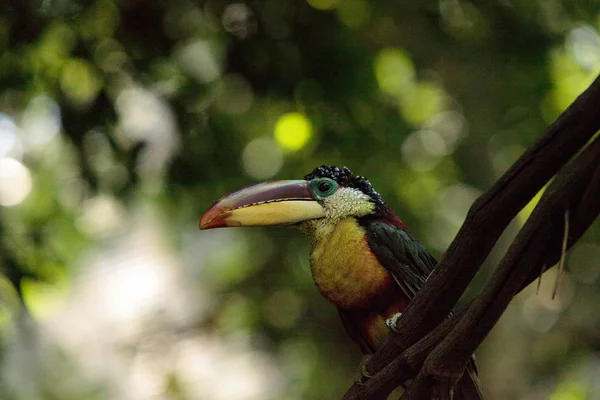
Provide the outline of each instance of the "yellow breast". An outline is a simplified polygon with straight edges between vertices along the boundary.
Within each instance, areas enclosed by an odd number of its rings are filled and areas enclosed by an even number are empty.
[[[389,274],[379,263],[368,247],[364,230],[357,222],[355,218],[348,218],[341,221],[325,235],[314,238],[310,259],[313,278],[321,294],[339,307],[347,309],[369,309],[372,305],[373,300],[386,288],[393,284],[393,280]]]

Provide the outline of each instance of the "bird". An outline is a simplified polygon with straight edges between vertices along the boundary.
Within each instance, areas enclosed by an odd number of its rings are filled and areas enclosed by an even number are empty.
[[[396,330],[399,317],[422,286],[437,264],[436,260],[410,232],[402,221],[365,177],[353,174],[349,168],[323,165],[316,168],[301,180],[288,180],[264,182],[237,191],[218,200],[203,215],[200,222],[200,230],[228,227],[291,225],[299,228],[311,239],[310,256],[311,275],[320,294],[336,306],[347,333],[365,355],[370,356],[381,347],[391,330]],[[483,399],[473,357],[466,367],[466,372],[455,389],[455,399]],[[363,378],[370,378],[363,362]]]

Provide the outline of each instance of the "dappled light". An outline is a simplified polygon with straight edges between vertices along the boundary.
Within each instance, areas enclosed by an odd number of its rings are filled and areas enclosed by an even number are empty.
[[[403,50],[391,48],[380,51],[375,60],[375,75],[380,89],[392,96],[400,98],[406,96],[411,96],[414,89],[415,73],[413,63],[409,56]]]
[[[53,99],[44,95],[35,97],[31,100],[21,116],[21,121],[20,125],[23,133],[22,138],[29,145],[33,147],[45,144],[59,133],[61,128],[61,118],[59,106]]]
[[[219,197],[260,181],[301,179],[320,164],[345,166],[366,177],[435,259],[439,259],[464,223],[469,207],[600,73],[600,11],[594,4],[568,1],[482,2],[443,0],[426,4],[359,0],[117,2],[110,0],[93,1],[10,2],[0,8],[0,305],[0,400],[148,399],[280,400],[340,398],[356,377],[361,355],[345,332],[336,309],[319,295],[311,276],[308,239],[290,227],[197,230],[201,216]],[[594,226],[567,254],[555,297],[556,267],[518,296],[476,354],[486,399],[571,400],[599,398],[600,348],[600,247],[598,226]],[[543,189],[515,218],[467,292],[464,301],[478,294],[507,246],[539,202]]]
[[[31,174],[28,168],[18,161],[11,158],[6,157],[4,158],[0,158],[0,205],[5,206],[13,206],[22,202],[30,193],[32,185],[32,181]]]
[[[280,170],[283,164],[283,156],[279,144],[270,138],[258,138],[250,142],[245,148],[242,154],[242,159],[245,171],[251,177],[257,180],[271,178]]]
[[[184,70],[188,75],[202,83],[206,83],[211,82],[218,78],[221,73],[221,69],[217,57],[216,50],[211,42],[203,40],[197,40],[192,42],[183,44],[176,50],[174,56]]]
[[[275,126],[275,130],[274,134],[275,138],[284,150],[293,151],[297,151],[303,148],[311,138],[312,134],[312,125],[306,116],[300,113],[288,113],[279,118]]]
[[[584,89],[588,86],[597,75],[600,70],[600,36],[597,30],[588,24],[576,27],[569,31],[564,46],[557,46],[552,53],[551,74],[554,86],[551,99],[552,110],[546,110],[548,120],[563,110]]]

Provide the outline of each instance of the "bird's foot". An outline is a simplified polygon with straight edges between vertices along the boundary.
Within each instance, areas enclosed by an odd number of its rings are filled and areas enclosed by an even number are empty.
[[[355,380],[356,383],[360,385],[365,385],[366,383],[373,376],[368,372],[367,367],[367,365],[372,356],[373,355],[367,354],[362,359],[360,363],[358,374],[358,375]]]
[[[397,331],[397,323],[402,314],[403,313],[396,313],[390,318],[385,321],[386,324],[391,330],[396,331]]]

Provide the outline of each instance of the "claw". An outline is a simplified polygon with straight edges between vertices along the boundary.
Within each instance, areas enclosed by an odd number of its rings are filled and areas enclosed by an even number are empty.
[[[360,385],[365,385],[366,383],[373,376],[368,372],[367,367],[368,361],[370,360],[372,356],[371,354],[366,354],[362,359],[360,364],[358,376],[356,377],[355,382]]]
[[[390,318],[385,321],[386,324],[391,330],[396,331],[397,331],[397,323],[402,314],[403,313],[396,313]]]

